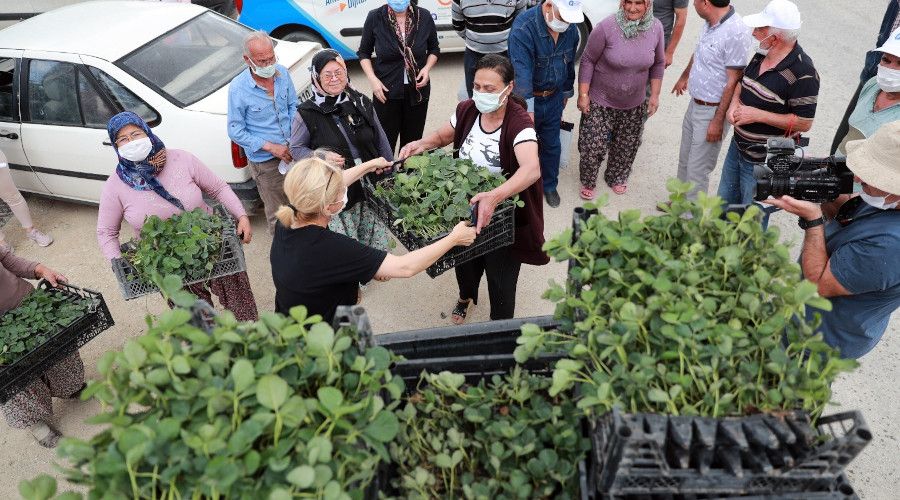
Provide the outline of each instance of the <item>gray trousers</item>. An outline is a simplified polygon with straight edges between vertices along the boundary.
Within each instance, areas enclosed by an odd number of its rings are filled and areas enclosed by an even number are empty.
[[[692,98],[683,120],[680,151],[677,174],[677,178],[684,182],[690,182],[695,185],[688,196],[693,199],[699,191],[708,192],[709,175],[714,170],[723,142],[729,131],[730,125],[726,120],[724,124],[722,136],[723,141],[711,143],[706,141],[708,127],[715,114],[717,107],[697,104]]]
[[[278,169],[280,161],[277,157],[273,159],[258,163],[250,161],[249,164],[251,176],[256,183],[260,197],[263,202],[265,215],[268,223],[268,228],[269,234],[274,234],[275,223],[276,221],[275,214],[279,207],[288,203],[284,190],[283,184],[285,176],[280,173]]]

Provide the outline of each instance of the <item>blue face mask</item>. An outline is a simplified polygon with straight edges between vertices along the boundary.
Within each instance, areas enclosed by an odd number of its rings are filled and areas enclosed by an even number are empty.
[[[392,10],[396,12],[402,12],[406,10],[409,6],[411,0],[388,0],[387,3]]]

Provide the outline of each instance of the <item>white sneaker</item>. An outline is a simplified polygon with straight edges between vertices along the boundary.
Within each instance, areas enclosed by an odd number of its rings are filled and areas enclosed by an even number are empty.
[[[28,232],[27,236],[34,241],[41,247],[46,247],[53,243],[54,240],[51,236],[36,229],[32,229]]]

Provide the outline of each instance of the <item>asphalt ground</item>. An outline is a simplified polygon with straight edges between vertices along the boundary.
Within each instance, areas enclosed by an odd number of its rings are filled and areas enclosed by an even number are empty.
[[[12,221],[4,229],[18,254],[44,263],[66,274],[74,284],[102,291],[117,324],[81,349],[88,378],[96,377],[95,363],[105,351],[120,348],[126,340],[140,335],[146,326],[145,317],[162,311],[167,307],[158,295],[126,302],[122,299],[113,274],[98,249],[95,236],[97,208],[31,196],[28,200],[38,226],[52,234],[57,241],[49,248],[37,248]],[[799,42],[814,61],[822,79],[819,103],[807,155],[817,156],[826,154],[848,100],[855,89],[865,52],[873,46],[886,4],[885,0],[796,0],[805,20]],[[896,381],[900,379],[900,331],[900,322],[895,315],[881,343],[861,360],[861,368],[834,383],[835,405],[827,413],[861,409],[874,435],[873,442],[849,468],[849,479],[864,499],[898,498],[895,487],[900,481],[900,391]],[[611,215],[622,209],[638,208],[647,215],[653,213],[657,202],[666,198],[665,179],[675,176],[682,118],[689,100],[669,93],[691,55],[702,22],[691,7],[689,21],[672,66],[666,72],[659,112],[648,121],[626,195],[618,196],[601,186],[597,192],[610,194],[611,202],[604,212]],[[452,271],[433,279],[423,274],[410,279],[371,284],[365,292],[363,302],[376,333],[447,325],[457,290]],[[28,433],[11,429],[4,422],[0,424],[0,467],[6,479],[0,483],[0,498],[16,498],[18,482],[42,472],[53,473],[54,452],[38,446]],[[463,77],[461,54],[445,54],[431,74],[433,87],[426,133],[437,128],[454,112],[457,92]],[[254,239],[245,249],[248,272],[260,310],[272,310],[275,302],[268,255],[271,240],[260,217],[253,219]],[[554,306],[540,297],[550,279],[564,280],[566,266],[562,262],[539,267],[523,266],[520,276],[516,312],[517,317],[551,314]],[[568,169],[562,170],[560,182],[561,207],[551,209],[545,205],[546,236],[550,237],[570,226],[573,208],[578,206],[577,149],[573,146]],[[55,401],[55,423],[64,434],[86,438],[100,429],[82,422],[99,410],[98,402]],[[802,238],[794,217],[779,212],[771,218],[796,255]],[[481,303],[470,312],[470,322],[488,320],[487,286],[483,284],[480,295]],[[739,13],[745,15],[760,11],[767,2],[760,0],[735,2]],[[365,92],[370,91],[361,71],[353,64],[352,83]],[[564,119],[578,123],[580,113],[570,101]],[[712,174],[711,191],[718,185],[720,167]],[[130,229],[123,229],[123,239],[130,238]]]

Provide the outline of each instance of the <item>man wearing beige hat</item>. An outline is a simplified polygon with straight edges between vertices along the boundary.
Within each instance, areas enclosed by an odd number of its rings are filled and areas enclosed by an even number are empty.
[[[883,125],[870,139],[847,142],[847,165],[863,188],[855,195],[843,196],[834,202],[821,205],[785,196],[765,201],[799,217],[799,225],[805,232],[801,260],[804,277],[817,284],[819,293],[832,301],[832,311],[807,310],[808,317],[818,312],[823,316],[820,330],[826,342],[841,351],[842,358],[859,358],[871,350],[882,337],[892,314],[900,305],[900,163],[900,121]]]

